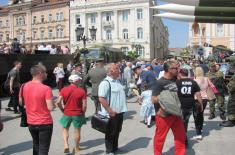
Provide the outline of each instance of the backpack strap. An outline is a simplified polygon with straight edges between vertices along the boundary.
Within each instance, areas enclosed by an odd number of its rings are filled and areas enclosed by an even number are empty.
[[[111,97],[111,86],[110,82],[106,79],[102,80],[105,81],[107,81],[109,85],[109,105],[110,107]]]

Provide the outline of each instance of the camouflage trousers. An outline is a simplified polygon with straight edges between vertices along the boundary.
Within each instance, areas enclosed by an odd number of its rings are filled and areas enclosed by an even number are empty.
[[[228,120],[235,120],[235,94],[231,95],[229,95],[229,97],[227,107],[227,112]]]
[[[219,94],[217,94],[216,97],[216,99],[209,101],[210,113],[213,114],[215,113],[215,103],[217,102],[219,109],[220,113],[223,114],[225,113],[225,107],[224,100],[225,102],[225,97]]]

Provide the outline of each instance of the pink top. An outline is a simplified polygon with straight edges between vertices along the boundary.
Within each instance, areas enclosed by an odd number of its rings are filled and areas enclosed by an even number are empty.
[[[53,123],[52,117],[49,110],[48,111],[46,100],[51,100],[52,98],[53,97],[51,88],[41,83],[30,81],[25,84],[23,88],[23,93],[24,101],[26,108],[27,119],[27,123],[32,125],[51,124]],[[20,97],[21,95],[21,89],[19,95]]]
[[[200,92],[202,97],[202,99],[208,99],[207,94],[207,90],[209,87],[208,78],[206,77],[196,77],[198,78],[194,79],[198,84],[201,90]]]
[[[63,49],[63,54],[68,54],[69,52],[68,48],[63,48],[62,51]]]

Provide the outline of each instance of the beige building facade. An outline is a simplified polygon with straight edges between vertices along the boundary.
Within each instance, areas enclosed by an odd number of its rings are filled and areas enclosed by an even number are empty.
[[[17,38],[20,43],[24,44],[30,48],[34,45],[42,43],[48,44],[52,44],[64,46],[69,46],[69,0],[22,0],[15,3],[13,0],[9,0],[8,6],[3,7],[0,11],[0,43],[5,43],[9,44],[12,42],[13,38]]]
[[[133,45],[137,45],[139,48],[137,49],[138,54],[142,59],[150,60],[157,57],[161,58],[167,55],[168,47],[168,36],[169,36],[167,28],[163,23],[161,19],[153,16],[153,15],[157,13],[156,10],[150,8],[156,5],[155,1],[149,0],[83,0],[75,0],[70,2],[70,37],[71,51],[74,52],[78,46],[83,48],[82,41],[79,40],[75,30],[79,27],[84,27],[84,34],[88,39],[87,43],[87,47],[91,47],[95,45],[106,45],[115,48],[121,49],[125,53],[127,53],[133,49]],[[96,28],[96,35],[95,39],[92,39],[92,35],[90,29]]]
[[[209,44],[215,46],[221,45],[225,47],[234,51],[235,51],[235,25],[233,24],[223,24],[217,23],[219,24],[205,23],[190,23],[189,26],[189,45],[196,54],[196,52],[198,47],[203,47],[207,44]]]

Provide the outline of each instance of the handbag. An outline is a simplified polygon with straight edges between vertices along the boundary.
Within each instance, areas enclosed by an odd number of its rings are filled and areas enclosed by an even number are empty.
[[[104,116],[98,113],[99,114],[94,114],[91,118],[91,126],[92,128],[105,134],[107,132],[108,128],[108,126],[110,118],[106,116]],[[107,80],[103,80],[106,81],[109,83],[109,104],[110,106],[111,94],[111,85],[109,81]]]
[[[216,94],[218,93],[218,90],[212,82],[208,79],[208,83],[213,92]]]
[[[21,88],[21,92],[22,104],[22,111],[21,116],[20,127],[28,127],[27,118],[26,109],[24,107],[24,100],[23,93],[24,83]]]

